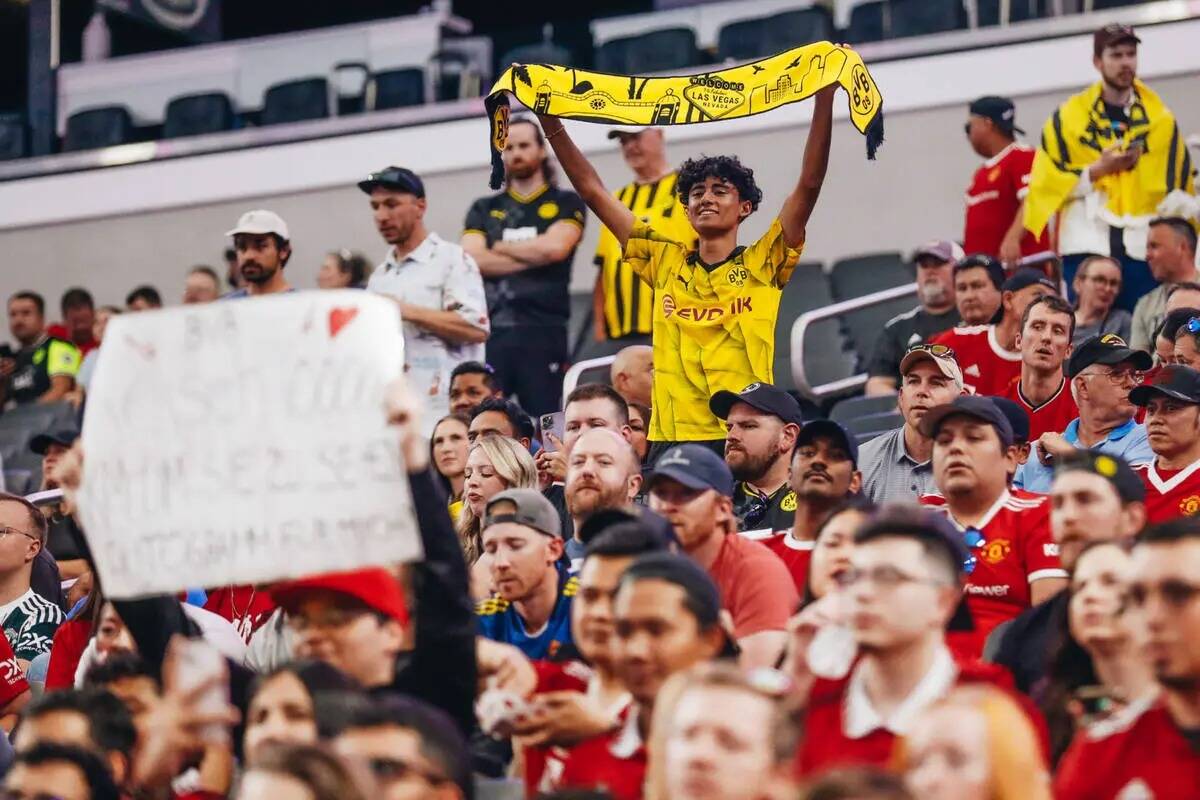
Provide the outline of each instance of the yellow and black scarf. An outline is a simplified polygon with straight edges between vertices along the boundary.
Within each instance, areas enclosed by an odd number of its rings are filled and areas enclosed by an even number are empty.
[[[514,64],[497,80],[485,101],[489,120],[492,170],[490,184],[494,190],[501,187],[505,173],[501,158],[507,138],[510,93],[536,113],[577,120],[614,125],[655,126],[689,124],[746,117],[806,99],[826,87],[837,83],[847,91],[852,123],[866,137],[867,157],[872,159],[883,140],[882,95],[857,52],[823,41],[749,63],[695,75],[660,77],[620,76],[546,64]]]

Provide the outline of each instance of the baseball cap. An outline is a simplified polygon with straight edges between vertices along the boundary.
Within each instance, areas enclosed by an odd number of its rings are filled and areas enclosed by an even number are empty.
[[[985,254],[973,254],[967,256],[956,263],[954,269],[955,275],[964,270],[976,268],[982,268],[986,270],[994,286],[999,289],[1004,284],[1006,275],[1003,265],[997,260]]]
[[[1067,375],[1073,378],[1092,364],[1113,365],[1126,361],[1131,361],[1136,369],[1147,370],[1152,367],[1153,361],[1149,353],[1129,347],[1121,337],[1115,334],[1109,333],[1090,337],[1076,347],[1067,364]]]
[[[928,344],[918,344],[909,348],[901,360],[898,373],[903,376],[915,365],[924,361],[928,361],[934,364],[945,377],[951,380],[960,392],[964,389],[964,378],[955,356],[953,349],[946,345]]]
[[[709,405],[714,415],[723,420],[727,418],[734,404],[738,402],[743,402],[759,410],[776,416],[785,422],[801,424],[802,412],[798,402],[787,392],[767,383],[755,382],[748,385],[736,393],[726,390],[719,391],[711,397]]]
[[[853,465],[857,468],[858,456],[858,446],[857,439],[846,430],[841,424],[829,419],[820,419],[810,421],[803,426],[798,436],[796,446],[810,444],[819,436],[829,437],[842,446],[849,456]]]
[[[277,584],[271,591],[271,596],[278,605],[287,609],[293,606],[307,594],[317,591],[329,591],[353,598],[375,611],[405,624],[409,621],[407,605],[403,591],[393,573],[384,568],[368,568],[358,570],[325,574]]]
[[[912,259],[915,263],[923,256],[930,256],[944,262],[957,262],[964,258],[965,254],[961,246],[950,240],[931,240],[924,243],[915,250]]]
[[[1094,33],[1094,56],[1100,56],[1105,48],[1119,43],[1131,41],[1140,44],[1142,40],[1136,35],[1132,26],[1120,23],[1111,23],[1101,28]]]
[[[29,443],[29,450],[35,454],[44,456],[52,444],[70,448],[79,436],[79,431],[73,428],[65,428],[59,430],[34,436]]]
[[[623,139],[628,136],[633,136],[648,130],[652,130],[653,126],[643,126],[641,127],[623,127],[610,129],[606,135],[608,139]]]
[[[1146,493],[1145,485],[1128,463],[1122,457],[1088,450],[1080,450],[1063,458],[1055,460],[1054,475],[1058,475],[1073,471],[1084,471],[1100,476],[1110,483],[1116,491],[1122,503],[1144,502]]]
[[[358,182],[358,187],[365,193],[369,194],[376,188],[387,188],[411,194],[419,198],[425,198],[425,189],[421,178],[414,172],[406,168],[395,166],[389,166],[381,170],[370,173],[364,180]]]
[[[526,488],[516,488],[503,491],[493,496],[486,504],[483,522],[481,529],[485,529],[494,524],[512,522],[532,528],[543,534],[554,537],[561,537],[561,524],[559,516],[553,505],[538,490]],[[493,509],[498,505],[506,502],[514,505],[514,511],[494,513]]]
[[[1030,268],[1021,268],[1012,274],[1001,286],[1002,291],[1008,291],[1015,292],[1031,286],[1040,284],[1058,294],[1059,286],[1044,273],[1038,270]]]
[[[995,428],[1002,443],[1007,447],[1014,443],[1014,434],[1011,423],[991,397],[964,395],[956,398],[950,403],[937,406],[927,411],[920,423],[920,429],[923,435],[932,438],[936,435],[943,421],[950,417],[960,415],[968,416],[991,425]]]
[[[696,444],[682,444],[671,448],[662,454],[653,466],[653,472],[647,483],[647,491],[652,490],[655,484],[662,478],[669,478],[692,490],[702,490],[713,489],[725,496],[733,496],[734,480],[731,472],[722,457],[706,447]]]
[[[990,396],[991,400],[1008,420],[1013,432],[1013,443],[1022,445],[1029,442],[1030,436],[1030,420],[1028,412],[1017,402],[1006,397]]]
[[[279,215],[267,210],[258,209],[249,211],[241,215],[235,227],[224,234],[228,236],[233,236],[239,234],[275,234],[286,240],[290,240],[289,230],[285,222]]]
[[[1015,125],[1015,108],[1013,102],[1008,98],[997,96],[983,96],[971,102],[969,106],[969,113],[992,120],[1000,129],[1010,133],[1014,132],[1024,134],[1023,130]]]
[[[1161,368],[1150,383],[1136,387],[1130,392],[1129,400],[1137,406],[1146,406],[1153,395],[1162,395],[1193,404],[1200,404],[1200,372],[1182,365],[1168,365]]]

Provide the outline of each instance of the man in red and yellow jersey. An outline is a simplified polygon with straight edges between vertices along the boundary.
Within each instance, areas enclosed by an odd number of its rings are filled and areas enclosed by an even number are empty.
[[[1159,523],[1178,517],[1200,515],[1200,372],[1184,366],[1169,365],[1162,368],[1150,383],[1135,388],[1129,393],[1130,401],[1146,410],[1146,427],[1149,444],[1156,457],[1149,463],[1135,468],[1146,484],[1146,510],[1149,523]]]
[[[650,436],[652,462],[676,442],[704,443],[717,454],[724,453],[725,431],[709,407],[709,397],[721,390],[739,391],[752,382],[772,383],[775,328],[781,294],[801,255],[807,225],[824,180],[830,150],[834,86],[817,93],[799,181],[764,235],[746,248],[738,245],[739,226],[758,206],[762,196],[751,171],[734,157],[722,156],[688,160],[680,169],[675,189],[697,238],[681,243],[656,227],[640,220],[606,190],[595,170],[579,150],[556,117],[542,117],[547,139],[577,192],[621,245],[625,262],[654,292],[653,330],[655,381]]]

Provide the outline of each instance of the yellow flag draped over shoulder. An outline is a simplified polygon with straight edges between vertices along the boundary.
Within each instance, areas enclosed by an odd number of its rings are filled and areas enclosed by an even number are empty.
[[[1059,211],[1074,189],[1083,171],[1099,158],[1103,150],[1115,144],[1125,149],[1137,144],[1144,150],[1135,169],[1105,176],[1095,181],[1092,188],[1104,194],[1105,202],[1102,214],[1110,225],[1121,225],[1136,218],[1154,215],[1159,204],[1167,194],[1178,189],[1194,195],[1194,186],[1189,153],[1174,117],[1160,97],[1140,81],[1135,81],[1133,99],[1127,112],[1128,126],[1114,126],[1106,114],[1099,82],[1065,101],[1045,123],[1030,175],[1030,187],[1025,203],[1024,226],[1035,235],[1041,234],[1052,215]]]
[[[564,66],[544,64],[514,64],[501,75],[485,100],[489,118],[492,168],[490,187],[499,189],[505,176],[501,158],[507,138],[510,94],[538,114],[612,125],[662,126],[709,122],[751,116],[806,99],[829,85],[839,84],[846,90],[853,124],[866,138],[868,159],[883,141],[882,95],[858,52],[826,42],[818,42],[753,62],[694,75],[658,77],[624,76],[579,70]]]

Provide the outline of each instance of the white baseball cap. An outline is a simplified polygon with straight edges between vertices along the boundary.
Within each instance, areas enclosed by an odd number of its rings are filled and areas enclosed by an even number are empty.
[[[267,210],[258,209],[249,211],[241,215],[236,225],[233,229],[226,232],[225,236],[233,236],[239,234],[276,234],[286,241],[290,240],[289,230],[286,223],[279,215]]]

